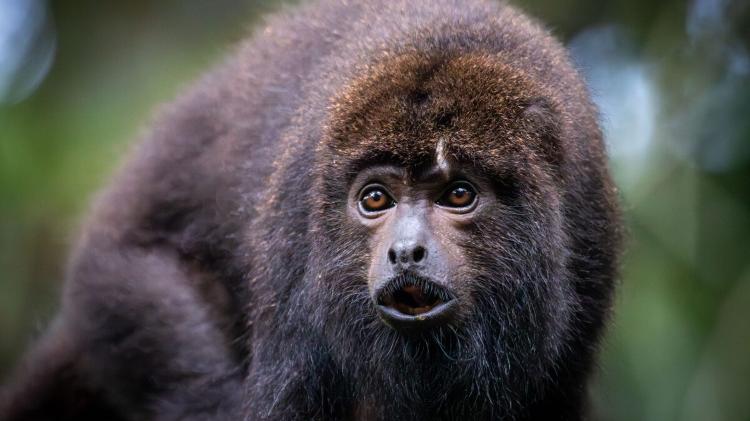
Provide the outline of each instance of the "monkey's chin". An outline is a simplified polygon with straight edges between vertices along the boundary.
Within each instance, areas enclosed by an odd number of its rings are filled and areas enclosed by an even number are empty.
[[[426,328],[450,322],[455,316],[457,305],[457,297],[447,288],[426,278],[407,273],[397,276],[390,280],[374,294],[373,299],[376,308],[381,319],[390,326],[396,329],[412,330]]]

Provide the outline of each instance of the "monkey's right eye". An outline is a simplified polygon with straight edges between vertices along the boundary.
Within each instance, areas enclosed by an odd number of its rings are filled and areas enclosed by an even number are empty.
[[[386,191],[382,186],[375,185],[367,187],[363,190],[359,200],[361,210],[367,213],[374,213],[382,211],[394,206],[396,202]]]

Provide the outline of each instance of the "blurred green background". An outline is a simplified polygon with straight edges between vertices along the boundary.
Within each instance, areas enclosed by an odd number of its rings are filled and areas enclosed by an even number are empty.
[[[750,420],[750,103],[750,3],[746,0],[568,0],[515,0],[515,4],[539,18],[569,46],[600,108],[615,176],[621,190],[630,236],[616,310],[592,393],[599,420]],[[67,254],[92,195],[105,184],[131,141],[146,127],[156,108],[217,61],[260,20],[260,15],[280,7],[275,1],[205,0],[130,0],[126,2],[17,0],[0,0],[0,380],[6,376],[21,351],[54,315]]]

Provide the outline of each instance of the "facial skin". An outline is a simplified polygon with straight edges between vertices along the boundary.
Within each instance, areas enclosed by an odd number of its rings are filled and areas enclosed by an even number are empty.
[[[458,240],[471,235],[466,231],[496,198],[477,174],[466,175],[452,170],[444,159],[423,170],[412,173],[403,167],[384,165],[369,167],[360,172],[352,184],[349,205],[349,216],[368,228],[370,237],[371,261],[368,270],[368,288],[381,318],[392,327],[410,330],[456,321],[462,303],[469,301],[470,297],[461,295],[462,281],[468,275],[464,270],[467,260]]]

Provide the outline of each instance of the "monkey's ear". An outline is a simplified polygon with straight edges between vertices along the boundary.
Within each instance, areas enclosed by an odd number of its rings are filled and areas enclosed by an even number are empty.
[[[4,421],[49,420],[93,420],[98,419],[117,420],[121,419],[107,402],[103,393],[90,385],[85,376],[82,366],[83,361],[77,343],[65,328],[62,320],[57,320],[25,357],[10,382],[0,389],[0,419]]]
[[[523,114],[524,127],[533,138],[532,144],[542,156],[545,159],[556,169],[563,161],[562,148],[559,131],[560,127],[559,115],[550,101],[542,97],[537,97],[530,100],[524,105]]]

